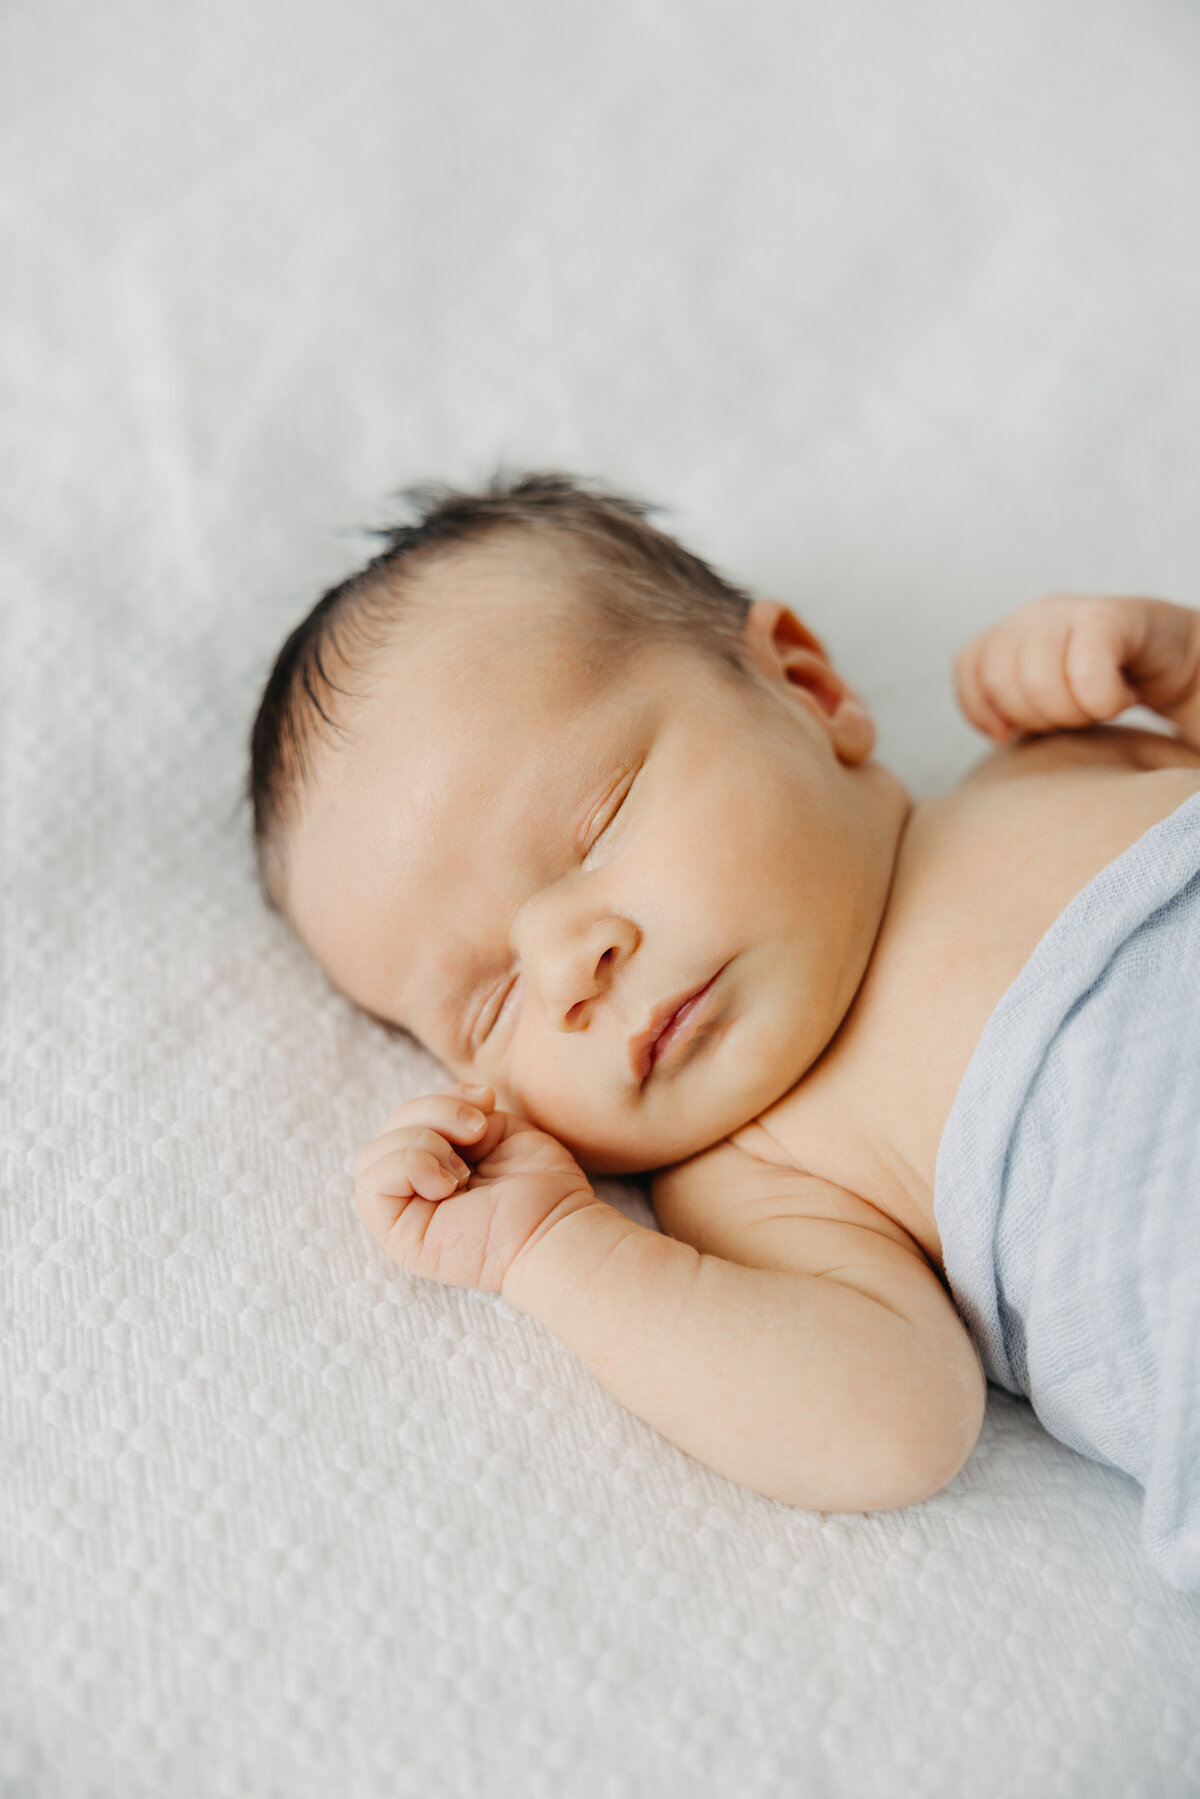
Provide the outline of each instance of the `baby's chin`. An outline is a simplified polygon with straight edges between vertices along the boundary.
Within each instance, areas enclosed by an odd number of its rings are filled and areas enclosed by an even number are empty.
[[[728,1138],[789,1092],[805,1074],[815,1058],[812,1041],[769,1039],[736,1046],[734,1078],[730,1080],[730,1057],[724,1056],[715,1067],[685,1069],[662,1077],[663,1086],[655,1093],[653,1072],[641,1100],[599,1109],[592,1095],[574,1097],[569,1092],[518,1097],[497,1087],[497,1103],[502,1109],[526,1118],[567,1147],[586,1171],[598,1175],[639,1174],[679,1164]]]
[[[673,1135],[632,1147],[624,1144],[594,1146],[584,1142],[571,1142],[567,1134],[560,1137],[587,1173],[596,1176],[640,1175],[679,1164],[722,1141],[751,1120],[748,1116],[717,1131],[697,1131],[685,1137]]]
[[[563,1119],[556,1124],[547,1117],[530,1118],[565,1145],[588,1173],[599,1176],[633,1175],[676,1165],[724,1140],[751,1120],[781,1094],[771,1093],[759,1100],[732,1102],[719,1110],[707,1105],[693,1117],[679,1117],[658,1125],[645,1118],[631,1121],[625,1131],[583,1127]]]
[[[697,1141],[695,1148],[673,1149],[675,1141],[690,1142],[692,1138],[640,1129],[613,1130],[596,1121],[581,1122],[577,1114],[570,1116],[561,1106],[540,1106],[516,1100],[512,1094],[496,1087],[498,1109],[524,1119],[560,1141],[588,1173],[600,1176],[637,1174],[682,1160],[707,1145]]]

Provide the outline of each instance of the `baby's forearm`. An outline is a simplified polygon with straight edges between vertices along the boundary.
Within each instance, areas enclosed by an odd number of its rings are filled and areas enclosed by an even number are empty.
[[[820,1510],[862,1510],[906,1504],[928,1496],[957,1470],[945,1462],[944,1436],[925,1414],[915,1326],[905,1317],[835,1279],[736,1264],[635,1224],[599,1200],[556,1221],[515,1260],[502,1290],[516,1308],[539,1318],[626,1407],[715,1471],[769,1497]]]

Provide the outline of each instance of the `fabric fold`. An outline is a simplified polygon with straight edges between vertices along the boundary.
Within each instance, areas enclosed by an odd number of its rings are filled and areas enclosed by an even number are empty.
[[[1143,1486],[1142,1545],[1150,1561],[1175,1587],[1200,1588],[1200,793],[1152,828],[1088,884],[1056,920],[990,1018],[961,1084],[939,1147],[934,1201],[947,1279],[990,1381],[1029,1398],[1045,1429],[1079,1453],[1128,1473]]]

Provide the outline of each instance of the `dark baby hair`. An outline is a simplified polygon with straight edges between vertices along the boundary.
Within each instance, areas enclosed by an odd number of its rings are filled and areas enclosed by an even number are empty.
[[[498,475],[475,493],[429,483],[402,491],[412,521],[375,532],[387,546],[358,571],[329,589],[283,643],[266,683],[250,736],[249,796],[259,880],[268,905],[278,908],[283,834],[299,807],[317,741],[345,734],[335,696],[348,693],[329,673],[361,670],[388,639],[389,628],[405,611],[406,583],[441,554],[497,534],[524,531],[559,538],[598,637],[610,652],[631,641],[681,637],[739,671],[741,637],[751,597],[647,520],[654,507],[557,472],[532,472],[514,476]]]

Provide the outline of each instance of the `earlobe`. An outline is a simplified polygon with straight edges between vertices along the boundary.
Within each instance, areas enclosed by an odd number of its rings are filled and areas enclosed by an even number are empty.
[[[847,689],[845,698],[834,720],[834,744],[840,760],[850,767],[867,760],[875,747],[876,732],[873,720],[863,703]]]
[[[748,662],[768,679],[802,698],[825,725],[838,758],[849,766],[869,758],[875,743],[875,726],[864,704],[832,666],[822,643],[789,609],[776,600],[753,601],[745,626],[745,644]]]

